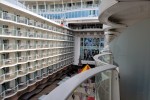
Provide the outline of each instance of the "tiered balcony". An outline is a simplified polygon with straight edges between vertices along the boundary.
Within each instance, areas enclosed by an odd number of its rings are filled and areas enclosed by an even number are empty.
[[[34,65],[36,66],[36,69],[40,69],[43,68],[43,65],[39,63],[39,64]]]
[[[28,24],[28,19],[24,17],[17,17],[17,22],[25,24]]]
[[[37,43],[27,44],[22,44],[24,43],[16,44],[18,43],[14,44],[12,43],[2,44],[0,47],[0,51],[5,51],[14,50],[18,50],[33,49],[48,48],[52,47],[56,48],[57,47],[66,47],[73,46],[73,44],[69,43],[64,43],[58,42],[60,43],[55,42],[57,43],[53,43],[49,42],[51,43],[41,43],[35,44]]]
[[[4,28],[0,27],[0,35],[11,36],[26,37],[31,38],[35,38],[50,39],[54,39],[58,40],[56,39],[63,40],[70,40],[72,39],[68,39],[69,37],[67,39],[67,36],[59,35],[55,35],[44,33],[45,34],[42,33],[30,32],[22,30],[13,29],[9,28]]]
[[[48,76],[48,73],[47,72],[43,72],[42,77],[43,75],[43,79],[44,78]]]
[[[41,27],[41,23],[39,22],[37,22],[36,25],[37,27]]]
[[[36,78],[31,78],[27,81],[29,81],[29,85],[28,83],[29,86],[34,84],[36,82]]]
[[[5,98],[13,95],[17,92],[18,88],[18,86],[14,86],[16,87],[10,87],[5,90],[4,91],[0,93],[1,98]]]
[[[12,14],[13,13],[9,13],[3,12],[1,10],[0,14],[1,13],[3,19],[7,20],[16,21],[16,17],[17,19],[16,15]]]
[[[5,79],[5,75],[3,74],[1,75],[0,76],[0,83],[4,81]]]
[[[16,45],[12,44],[3,44],[2,46],[3,50],[15,50],[16,49]]]
[[[0,18],[7,20],[15,21],[16,22],[25,24],[34,26],[46,29],[54,31],[60,32],[63,30],[60,28],[55,27],[57,26],[50,26],[46,23],[44,24],[40,22],[35,22],[34,19],[30,19],[30,20],[24,17],[15,15],[15,14],[5,12],[1,11],[0,12]],[[10,32],[6,33],[9,34],[10,34]],[[20,34],[19,32],[18,35]]]
[[[15,30],[7,28],[0,28],[2,36],[3,35],[9,35],[14,36],[15,34]]]
[[[18,85],[18,91],[22,90],[26,88],[29,82],[27,81],[25,82],[19,82]]]
[[[24,58],[22,55],[21,57],[17,57],[18,62],[17,60],[18,63],[25,62],[28,60],[28,57],[24,56]]]
[[[17,50],[20,50],[27,49],[27,44],[21,44],[17,45]]]
[[[29,44],[28,47],[28,49],[35,49],[35,47],[36,49],[35,44]]]
[[[36,67],[32,66],[29,66],[28,69],[29,71],[27,72],[32,72],[36,70]]]
[[[40,81],[42,79],[42,75],[37,75],[36,77],[37,81]]]
[[[28,37],[28,33],[29,32],[20,30],[16,30],[15,29],[16,33],[14,36],[24,37]]]
[[[17,59],[15,58],[9,58],[7,59],[2,59],[2,66],[15,64],[17,61]]]
[[[36,56],[34,55],[29,55],[28,58],[28,60],[32,60],[36,59]]]
[[[29,20],[28,25],[36,26],[35,25],[36,22],[33,20]]]
[[[5,80],[9,80],[15,78],[17,75],[17,71],[11,71],[13,72],[5,73],[5,77],[4,75],[5,79]]]
[[[44,68],[48,66],[47,61],[43,61],[42,65],[43,67]]]
[[[21,76],[19,75],[23,75],[27,74],[28,70],[25,68],[20,69],[18,71],[18,75]]]

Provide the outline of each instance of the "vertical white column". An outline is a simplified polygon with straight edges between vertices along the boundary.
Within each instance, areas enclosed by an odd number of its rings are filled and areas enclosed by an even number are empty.
[[[82,5],[83,1],[81,0],[81,8],[82,10]]]
[[[62,1],[62,10],[64,10],[64,4],[63,0]]]
[[[94,7],[95,2],[93,1],[95,0],[93,0],[92,7]]]
[[[72,0],[71,1],[71,10],[73,6],[72,7],[73,3]]]
[[[44,9],[46,13],[46,2],[44,0]]]
[[[55,0],[54,2],[54,13],[55,11]]]
[[[39,7],[38,6],[38,2],[36,2],[36,11],[37,15],[39,12],[38,11]]]
[[[50,4],[48,4],[48,12],[50,12]]]

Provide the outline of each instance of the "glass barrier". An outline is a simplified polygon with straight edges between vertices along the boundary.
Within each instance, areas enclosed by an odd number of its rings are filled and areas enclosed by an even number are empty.
[[[119,82],[118,73],[117,71],[116,73],[116,66],[114,66],[110,64],[112,61],[112,57],[110,53],[105,53],[107,54],[100,54],[95,56],[94,59],[96,63],[96,67],[81,73],[74,75],[73,77],[69,79],[65,79],[65,78],[60,81],[58,85],[60,85],[59,86],[49,93],[44,99],[45,100],[50,100],[48,99],[55,100],[60,100],[58,99],[67,100],[121,100],[119,99],[113,99],[114,96],[112,96],[115,92],[119,94],[119,90],[115,89],[115,91],[113,90],[115,81]],[[104,61],[102,61],[98,58],[102,56],[103,60]],[[115,86],[119,87],[119,84],[115,85]],[[115,71],[115,76],[114,74]],[[120,97],[115,97],[118,98]],[[107,63],[108,62],[110,63]]]

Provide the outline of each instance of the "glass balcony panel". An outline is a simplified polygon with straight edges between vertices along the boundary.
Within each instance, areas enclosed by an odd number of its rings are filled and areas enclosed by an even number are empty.
[[[18,85],[18,90],[20,90],[26,88],[28,84],[28,82],[19,82]]]
[[[35,83],[36,82],[36,78],[31,78],[27,81],[29,81],[29,85],[31,85]]]
[[[17,76],[17,72],[15,71],[16,72],[5,73],[5,80],[9,80],[15,78]]]
[[[23,37],[27,37],[27,33],[28,32],[24,31],[17,30],[16,35],[17,36]]]
[[[3,13],[3,19],[14,21],[16,21],[16,15],[10,13],[4,12]]]
[[[31,72],[36,70],[36,67],[30,66],[29,68],[28,66],[29,72]]]
[[[36,55],[29,55],[28,58],[28,60],[32,60],[36,59]]]
[[[23,56],[19,57],[16,58],[18,58],[18,62],[25,62],[29,59],[26,57],[21,57]]]
[[[3,61],[3,66],[8,65],[14,64],[18,61],[17,60],[16,58],[7,58],[9,59],[5,59],[1,60]]]
[[[18,17],[17,21],[20,23],[27,24],[28,23],[28,19],[24,17]]]
[[[18,70],[18,75],[24,75],[28,72],[27,69],[22,69],[24,68]]]
[[[35,20],[29,20],[29,21],[28,25],[32,25],[35,26],[34,21]]]
[[[4,74],[2,75],[0,75],[0,83],[4,81]]]
[[[16,87],[10,87],[6,89],[4,93],[5,93],[5,97],[12,95],[16,93],[18,89],[17,85]]]

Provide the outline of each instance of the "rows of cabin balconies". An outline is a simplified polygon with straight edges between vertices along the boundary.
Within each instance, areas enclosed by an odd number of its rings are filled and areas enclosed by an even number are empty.
[[[54,31],[70,35],[73,35],[71,34],[73,33],[68,30],[55,25],[50,23],[49,21],[49,23],[45,23],[44,19],[42,23],[42,20],[41,23],[38,19],[37,21],[33,19],[27,18],[23,16],[12,14],[14,13],[9,13],[6,11],[0,11],[0,18],[6,20],[8,20],[23,24],[28,25],[31,27],[32,26],[43,29],[48,29],[46,30]]]
[[[72,57],[71,60],[69,59],[63,61],[63,63],[59,63],[52,66],[49,66],[40,70],[34,71],[36,72],[26,74],[23,76],[17,77],[13,80],[6,81],[6,82],[0,85],[1,90],[0,93],[1,91],[0,95],[1,99],[7,98],[12,96],[16,94],[16,93],[25,89],[29,86],[30,86],[36,83],[37,82],[42,80],[42,79],[47,77],[53,73],[57,72],[57,71],[62,69],[62,68],[71,64],[72,64]],[[17,71],[12,74],[9,74],[10,77],[11,75],[11,78],[15,75],[13,74],[18,75],[19,72]],[[5,75],[1,75],[0,78],[1,76],[1,80],[4,79],[5,79]],[[3,89],[1,88],[6,87]],[[28,69],[27,69],[28,71],[30,70]],[[7,87],[6,85],[7,83]]]
[[[33,38],[41,39],[52,40],[54,39],[57,40],[61,41],[59,40],[66,41],[72,41],[75,39],[71,36],[65,35],[53,33],[47,32],[43,31],[45,32],[38,32],[34,30],[31,31],[33,32],[23,30],[19,30],[10,28],[2,28],[1,26],[0,31],[0,35],[9,36],[23,37],[31,39],[30,38],[32,39]]]
[[[7,53],[1,54],[2,60],[0,62],[0,66],[8,66],[14,64],[19,64],[31,61],[50,58],[54,57],[53,58],[53,62],[58,62],[56,61],[62,60],[66,58],[68,58],[72,56],[73,56],[73,51],[69,52],[68,53],[66,49],[64,53],[63,54],[62,50],[58,50],[54,49],[55,50],[47,50],[31,51],[27,51],[19,52],[19,56],[18,57],[18,53],[14,52],[16,53],[12,52],[13,53]],[[67,49],[70,50],[72,49]]]
[[[55,60],[51,59],[47,59],[31,62],[29,62],[24,64],[20,64],[15,66],[7,67],[0,69],[1,74],[0,75],[0,83],[2,83],[12,80],[16,79],[15,78],[23,76],[29,73],[32,73],[38,70],[40,70],[48,67],[49,66],[57,64],[59,64],[59,66],[64,66],[72,63],[74,61],[70,60],[73,58],[71,57],[63,59],[59,60],[61,59],[53,59]],[[7,68],[7,70],[9,71],[5,72]]]
[[[59,6],[56,6],[57,4],[55,6],[55,8],[52,8],[52,7],[49,9],[42,9],[38,7],[39,9],[33,9],[33,8],[29,10],[36,13],[41,13],[44,12],[42,13],[47,12],[60,12],[64,11],[62,12],[67,11],[71,11],[69,10],[73,11],[71,10],[78,10],[76,9],[80,10],[87,9],[91,8],[89,9],[94,8],[98,8],[99,4],[81,4],[83,5],[79,4],[81,5],[76,5],[72,4],[72,6],[67,6],[67,5],[63,7],[59,4]],[[36,11],[38,10],[38,12]]]
[[[49,42],[45,43],[31,43],[29,44],[25,43],[27,44],[19,43],[21,44],[13,43],[15,44],[9,43],[4,43],[0,45],[0,51],[15,50],[24,50],[28,49],[26,50],[30,49],[34,49],[49,48],[56,48],[60,47],[63,48],[73,47],[74,44],[69,42]]]

